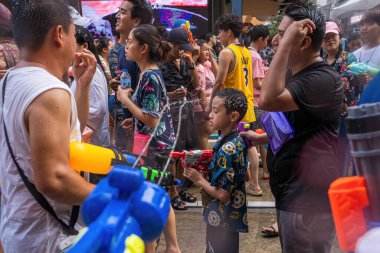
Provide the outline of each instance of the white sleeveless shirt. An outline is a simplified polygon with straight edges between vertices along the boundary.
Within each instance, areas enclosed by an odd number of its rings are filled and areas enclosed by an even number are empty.
[[[67,85],[40,67],[24,67],[17,69],[11,69],[8,74],[3,108],[0,112],[0,178],[2,194],[1,206],[0,238],[6,253],[26,252],[31,253],[36,252],[58,252],[58,244],[67,236],[63,234],[61,225],[47,212],[43,209],[33,197],[25,186],[10,155],[5,138],[3,126],[3,118],[6,125],[12,149],[21,168],[30,182],[34,183],[34,179],[31,161],[29,139],[24,120],[25,111],[36,97],[48,90],[57,88],[66,90],[71,96],[71,141],[81,141],[80,128],[75,99]],[[72,206],[54,201],[45,196],[59,217],[68,224],[71,214]],[[0,83],[0,91],[1,93],[5,76]],[[3,102],[0,95],[0,107]]]

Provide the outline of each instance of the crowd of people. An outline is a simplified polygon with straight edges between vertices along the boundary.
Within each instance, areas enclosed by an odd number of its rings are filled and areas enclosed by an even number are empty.
[[[259,152],[262,161],[263,179],[268,180],[276,203],[277,223],[264,229],[264,234],[279,235],[282,252],[330,252],[335,236],[335,230],[327,193],[329,186],[335,179],[353,173],[345,122],[348,107],[356,105],[372,77],[366,73],[354,74],[347,67],[353,63],[362,63],[380,69],[380,10],[370,10],[360,20],[360,33],[351,35],[346,44],[342,43],[343,32],[338,21],[328,20],[313,6],[289,5],[275,35],[272,39],[266,25],[249,26],[241,40],[244,25],[240,17],[230,14],[220,16],[215,25],[217,35],[210,33],[195,39],[185,26],[185,20],[179,20],[170,31],[152,26],[153,13],[150,5],[143,0],[123,0],[116,16],[116,41],[103,37],[94,39],[92,33],[84,27],[78,13],[61,0],[21,1],[14,4],[12,14],[0,9],[0,69],[1,105],[0,158],[2,162],[0,177],[2,195],[1,206],[0,238],[5,252],[60,252],[64,241],[82,226],[75,207],[82,204],[101,177],[93,174],[80,175],[69,167],[69,141],[83,141],[132,153],[137,136],[146,141],[152,137],[144,159],[154,168],[163,170],[171,151],[207,149],[210,134],[218,133],[219,137],[213,148],[213,157],[206,177],[192,167],[184,167],[180,160],[172,159],[169,170],[183,181],[180,187],[170,187],[171,209],[164,231],[167,252],[180,252],[176,230],[175,210],[187,210],[187,203],[197,202],[197,196],[188,190],[194,184],[202,189],[203,218],[206,224],[206,252],[239,252],[239,233],[247,233],[247,195],[258,197],[264,195],[259,183]],[[294,137],[281,143],[280,150],[268,145],[272,135],[255,133],[259,129],[266,129],[263,119],[270,112],[281,112],[294,130]],[[121,72],[129,72],[131,87],[122,87]],[[240,133],[237,129],[239,122],[249,123],[250,131]],[[155,252],[155,242],[146,242],[146,252]]]

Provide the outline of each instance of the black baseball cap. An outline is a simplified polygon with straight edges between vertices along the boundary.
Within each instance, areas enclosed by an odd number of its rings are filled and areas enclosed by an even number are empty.
[[[173,43],[180,46],[179,47],[185,51],[193,51],[194,49],[192,45],[190,43],[190,39],[187,32],[182,28],[173,28],[168,34],[167,40],[172,43]]]

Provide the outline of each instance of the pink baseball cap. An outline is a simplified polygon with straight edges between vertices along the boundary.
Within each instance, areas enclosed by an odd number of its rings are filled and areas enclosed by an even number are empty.
[[[340,30],[335,22],[326,22],[326,29],[325,34],[331,33],[338,34],[339,36]]]

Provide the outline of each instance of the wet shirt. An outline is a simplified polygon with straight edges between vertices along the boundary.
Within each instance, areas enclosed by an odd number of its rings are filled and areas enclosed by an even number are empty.
[[[263,59],[263,63],[265,67],[269,67],[271,62],[273,59],[275,52],[275,50],[270,47],[266,47],[266,48],[260,51],[259,53],[262,59]]]
[[[168,99],[167,94],[160,70],[150,69],[144,73],[133,95],[132,99],[135,104],[142,109],[142,112],[156,118],[159,118],[161,113],[164,113],[159,123],[157,132],[150,145],[150,150],[165,149],[169,149],[173,146],[175,138],[171,116],[169,109],[164,107],[168,104]],[[153,133],[153,129],[149,128],[142,122],[135,118],[135,131],[140,134],[149,135]]]
[[[300,72],[292,76],[288,76],[286,80],[286,87],[289,91],[299,110],[284,113],[295,131],[293,139],[285,143],[283,147],[274,155],[269,144],[267,159],[268,168],[270,173],[270,184],[272,192],[276,200],[276,208],[287,211],[296,212],[330,212],[330,207],[327,192],[331,183],[341,175],[341,170],[338,166],[336,155],[336,147],[338,134],[339,118],[343,97],[343,89],[340,77],[330,66],[323,62],[318,62],[308,66]]]
[[[239,136],[238,136],[230,140],[226,137],[228,141],[223,144],[221,139],[216,143],[213,149],[214,153],[208,172],[209,173],[210,185],[230,192],[230,200],[226,203],[214,198],[204,207],[203,214],[204,221],[209,225],[224,228],[236,232],[248,232],[246,195],[245,188],[245,176],[248,166],[247,150],[243,142]],[[236,129],[228,135],[236,135]]]

